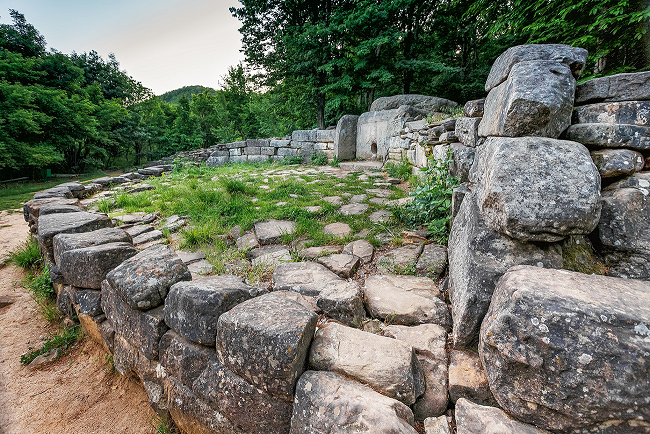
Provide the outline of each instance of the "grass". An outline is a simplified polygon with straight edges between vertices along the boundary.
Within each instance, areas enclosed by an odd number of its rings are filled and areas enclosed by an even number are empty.
[[[177,434],[178,432],[177,428],[173,425],[174,424],[161,416],[155,415],[151,421],[151,425],[154,430],[155,434]]]
[[[32,199],[34,194],[42,190],[51,188],[63,183],[74,181],[78,181],[82,182],[107,175],[103,172],[93,172],[95,173],[81,175],[77,178],[73,179],[63,180],[59,179],[45,182],[26,182],[21,184],[8,186],[4,185],[0,185],[0,211],[5,210],[11,210],[21,208],[22,204]]]
[[[366,228],[370,232],[366,239],[376,245],[378,235],[387,231],[399,233],[405,226],[398,221],[380,225],[375,224],[368,219],[369,214],[388,207],[370,202],[371,195],[364,201],[370,205],[367,212],[359,216],[344,216],[338,213],[338,207],[324,201],[323,197],[346,194],[350,196],[365,193],[367,189],[379,187],[373,185],[373,180],[358,179],[364,172],[353,172],[346,177],[340,178],[324,173],[329,167],[317,168],[309,165],[287,166],[280,163],[263,163],[255,165],[247,164],[228,165],[217,167],[185,167],[159,178],[151,178],[146,182],[155,186],[155,190],[131,194],[116,193],[112,198],[101,200],[98,204],[99,209],[104,212],[159,212],[162,218],[175,214],[189,216],[189,224],[181,233],[180,248],[203,252],[218,274],[229,273],[244,276],[252,282],[267,279],[269,270],[263,268],[243,267],[243,255],[225,241],[234,226],[239,225],[245,231],[253,229],[255,223],[269,219],[290,220],[296,223],[296,232],[283,237],[283,243],[289,245],[299,241],[307,247],[331,244],[340,244],[351,241],[352,237],[340,240],[323,233],[323,226],[335,222],[342,222],[350,225],[354,234]],[[405,192],[389,185],[392,195],[387,199],[396,199],[406,196]],[[320,205],[320,211],[312,213],[303,208]]]
[[[42,257],[38,243],[35,237],[30,237],[30,238],[14,250],[9,253],[5,259],[5,262],[29,271],[34,271],[42,264]]]
[[[27,365],[40,355],[49,353],[52,349],[58,349],[58,354],[55,360],[56,360],[68,353],[72,348],[83,336],[83,331],[79,325],[70,328],[60,327],[56,332],[51,334],[46,338],[42,339],[44,343],[41,347],[36,349],[32,347],[28,347],[28,352],[22,355],[20,360],[21,364]]]
[[[413,166],[404,157],[400,162],[396,162],[390,161],[385,164],[384,168],[389,175],[402,180],[407,181],[412,175]]]

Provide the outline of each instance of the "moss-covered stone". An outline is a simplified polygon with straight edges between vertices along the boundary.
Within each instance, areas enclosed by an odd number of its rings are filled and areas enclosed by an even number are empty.
[[[562,249],[563,264],[562,268],[568,270],[588,274],[597,274],[602,275],[606,274],[606,269],[595,253],[591,243],[587,237],[583,235],[568,236],[563,242]]]

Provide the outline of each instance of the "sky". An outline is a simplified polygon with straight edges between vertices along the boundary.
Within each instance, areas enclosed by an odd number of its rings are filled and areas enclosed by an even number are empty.
[[[229,7],[242,5],[234,0],[7,0],[0,12],[0,23],[12,23],[8,9],[16,9],[45,37],[48,49],[53,48],[64,53],[96,51],[106,59],[109,53],[114,53],[122,69],[157,95],[188,85],[201,85],[217,89],[228,68],[244,60],[241,48],[240,22],[230,14]]]

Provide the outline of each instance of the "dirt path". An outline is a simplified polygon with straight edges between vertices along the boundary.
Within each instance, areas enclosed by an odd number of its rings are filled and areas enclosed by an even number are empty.
[[[37,347],[48,333],[50,327],[41,317],[28,293],[21,286],[23,271],[12,266],[0,267],[0,296],[13,296],[16,301],[12,304],[0,309],[0,434],[46,433],[50,434],[67,433],[152,433],[155,414],[148,405],[146,393],[136,380],[125,378],[108,370],[105,362],[106,350],[86,337],[73,352],[54,363],[38,369],[31,369],[20,364],[20,357],[30,346]],[[10,214],[3,211],[0,215],[0,258],[27,239],[28,228],[22,217],[22,212]]]

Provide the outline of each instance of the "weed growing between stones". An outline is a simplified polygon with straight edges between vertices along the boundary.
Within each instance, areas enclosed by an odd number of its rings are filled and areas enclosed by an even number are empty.
[[[151,425],[154,430],[155,434],[176,434],[180,431],[175,427],[173,423],[164,418],[160,416],[155,416],[151,421]]]
[[[390,176],[396,178],[406,181],[411,177],[412,173],[412,167],[407,159],[403,158],[400,162],[396,163],[397,162],[390,161],[385,164],[384,169]]]
[[[22,355],[20,361],[21,363],[26,365],[32,362],[37,357],[55,351],[57,355],[53,358],[53,361],[68,353],[72,348],[83,336],[83,331],[80,325],[68,328],[60,327],[58,331],[43,339],[44,343],[42,347],[37,349],[30,347],[28,348],[28,352]]]
[[[5,259],[5,263],[8,263],[26,270],[35,270],[42,264],[42,257],[38,243],[34,237],[30,237],[30,238],[13,251],[10,252]]]
[[[310,159],[310,163],[314,165],[322,166],[328,164],[328,158],[326,154],[321,152],[311,155]]]

